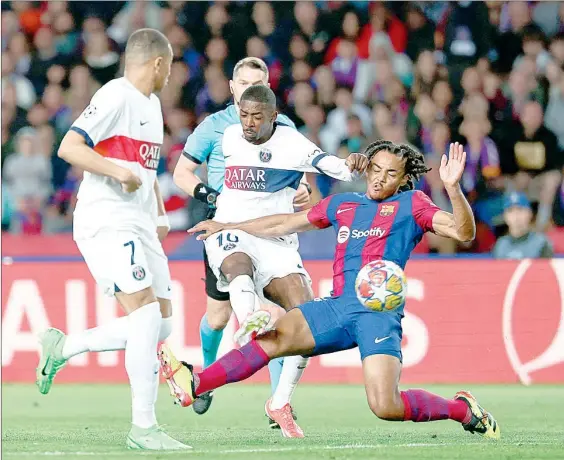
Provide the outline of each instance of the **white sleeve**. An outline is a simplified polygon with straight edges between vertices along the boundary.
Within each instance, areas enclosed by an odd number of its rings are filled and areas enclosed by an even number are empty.
[[[103,86],[93,97],[90,103],[72,125],[70,129],[76,131],[84,137],[88,146],[92,148],[101,141],[111,136],[114,127],[123,111],[124,106],[123,101],[123,94],[119,94]]]
[[[294,146],[299,156],[300,165],[295,169],[302,172],[312,172],[325,174],[333,178],[343,181],[353,181],[357,176],[351,172],[346,164],[346,160],[330,154],[323,152],[319,147],[304,136],[299,134],[300,139],[296,139]]]

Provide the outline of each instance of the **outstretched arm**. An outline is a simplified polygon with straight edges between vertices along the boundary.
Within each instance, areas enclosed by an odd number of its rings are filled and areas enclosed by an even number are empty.
[[[201,222],[192,228],[188,230],[189,235],[204,232],[197,236],[197,240],[203,240],[220,231],[233,229],[245,231],[247,233],[260,237],[278,237],[288,235],[297,232],[301,232],[318,228],[318,227],[312,224],[308,218],[309,209],[300,212],[288,214],[280,214],[268,216],[239,223],[225,224],[209,220]]]
[[[462,176],[465,164],[466,156],[462,145],[456,143],[450,145],[449,158],[443,155],[439,171],[441,179],[443,182],[453,208],[453,214],[443,211],[439,211],[434,214],[432,224],[434,233],[441,236],[449,237],[461,242],[468,242],[474,239],[476,231],[476,227],[473,212],[461,189],[459,182]]]

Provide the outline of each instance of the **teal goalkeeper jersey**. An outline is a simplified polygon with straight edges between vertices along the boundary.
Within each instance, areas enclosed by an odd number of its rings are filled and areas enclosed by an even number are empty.
[[[222,140],[225,129],[232,125],[240,123],[239,117],[237,113],[235,105],[230,105],[228,108],[208,116],[204,120],[187,139],[184,147],[183,154],[192,161],[198,164],[207,163],[208,175],[208,185],[221,193],[223,187],[225,170],[224,158],[222,148]],[[294,123],[285,115],[279,114],[277,118],[278,123],[289,126],[295,129]]]

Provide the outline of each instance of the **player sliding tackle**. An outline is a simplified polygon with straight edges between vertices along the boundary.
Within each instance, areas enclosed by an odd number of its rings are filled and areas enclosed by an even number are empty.
[[[296,130],[277,122],[276,101],[275,95],[266,85],[257,85],[246,88],[239,101],[240,123],[226,127],[221,141],[225,162],[225,177],[223,190],[217,199],[216,221],[239,222],[246,219],[292,212],[294,198],[304,172],[322,172],[341,180],[352,180],[355,176],[354,171],[360,172],[366,170],[367,158],[359,154],[352,154],[345,160],[326,154]],[[254,312],[256,295],[262,296],[288,311],[313,299],[309,276],[304,268],[298,250],[297,235],[284,234],[276,238],[260,238],[238,230],[220,232],[204,244],[210,267],[217,279],[217,290],[229,293],[231,305],[241,325],[235,336],[241,346],[249,342],[252,333],[267,326],[270,320],[270,314],[261,310]],[[283,374],[274,396],[265,405],[266,415],[280,426],[283,435],[287,437],[303,437],[303,432],[292,416],[290,401],[294,389],[307,363],[307,358],[297,356],[286,361],[284,366],[295,363],[286,379]]]
[[[493,416],[484,410],[469,392],[460,391],[450,400],[421,389],[399,390],[398,386],[402,365],[401,343],[403,311],[377,312],[366,309],[357,299],[354,285],[358,271],[370,261],[383,259],[391,261],[404,268],[412,250],[426,231],[461,241],[471,241],[475,235],[475,223],[471,209],[459,186],[467,156],[459,144],[451,144],[448,158],[443,155],[439,172],[453,207],[453,215],[441,210],[422,192],[413,190],[414,184],[427,169],[422,154],[403,144],[399,145],[386,141],[378,141],[368,146],[365,152],[370,161],[367,171],[367,195],[345,193],[328,197],[309,210],[293,214],[276,215],[235,224],[226,224],[210,221],[202,222],[188,232],[192,233],[205,232],[197,238],[212,240],[218,232],[238,231],[264,238],[274,238],[293,233],[332,226],[336,229],[349,228],[348,238],[340,238],[336,248],[332,297],[306,303],[291,311],[275,323],[275,329],[258,336],[240,349],[231,351],[201,373],[194,373],[191,365],[179,362],[169,349],[163,345],[159,351],[162,372],[167,380],[174,396],[188,404],[201,393],[226,384],[246,379],[263,367],[273,358],[291,355],[318,355],[358,347],[361,355],[368,403],[375,415],[384,420],[423,422],[450,419],[461,423],[465,430],[495,439],[500,438],[500,428]],[[353,230],[358,230],[355,238],[351,236]],[[381,232],[369,232],[378,227]]]

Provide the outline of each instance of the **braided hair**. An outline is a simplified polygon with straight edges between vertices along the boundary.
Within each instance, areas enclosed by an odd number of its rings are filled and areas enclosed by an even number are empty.
[[[396,144],[390,141],[384,140],[378,140],[368,145],[363,153],[368,157],[369,162],[379,151],[387,151],[401,158],[406,160],[404,171],[404,174],[408,176],[408,180],[405,186],[400,187],[400,191],[413,190],[416,182],[420,179],[421,175],[426,173],[432,169],[426,167],[423,154],[406,144]]]

